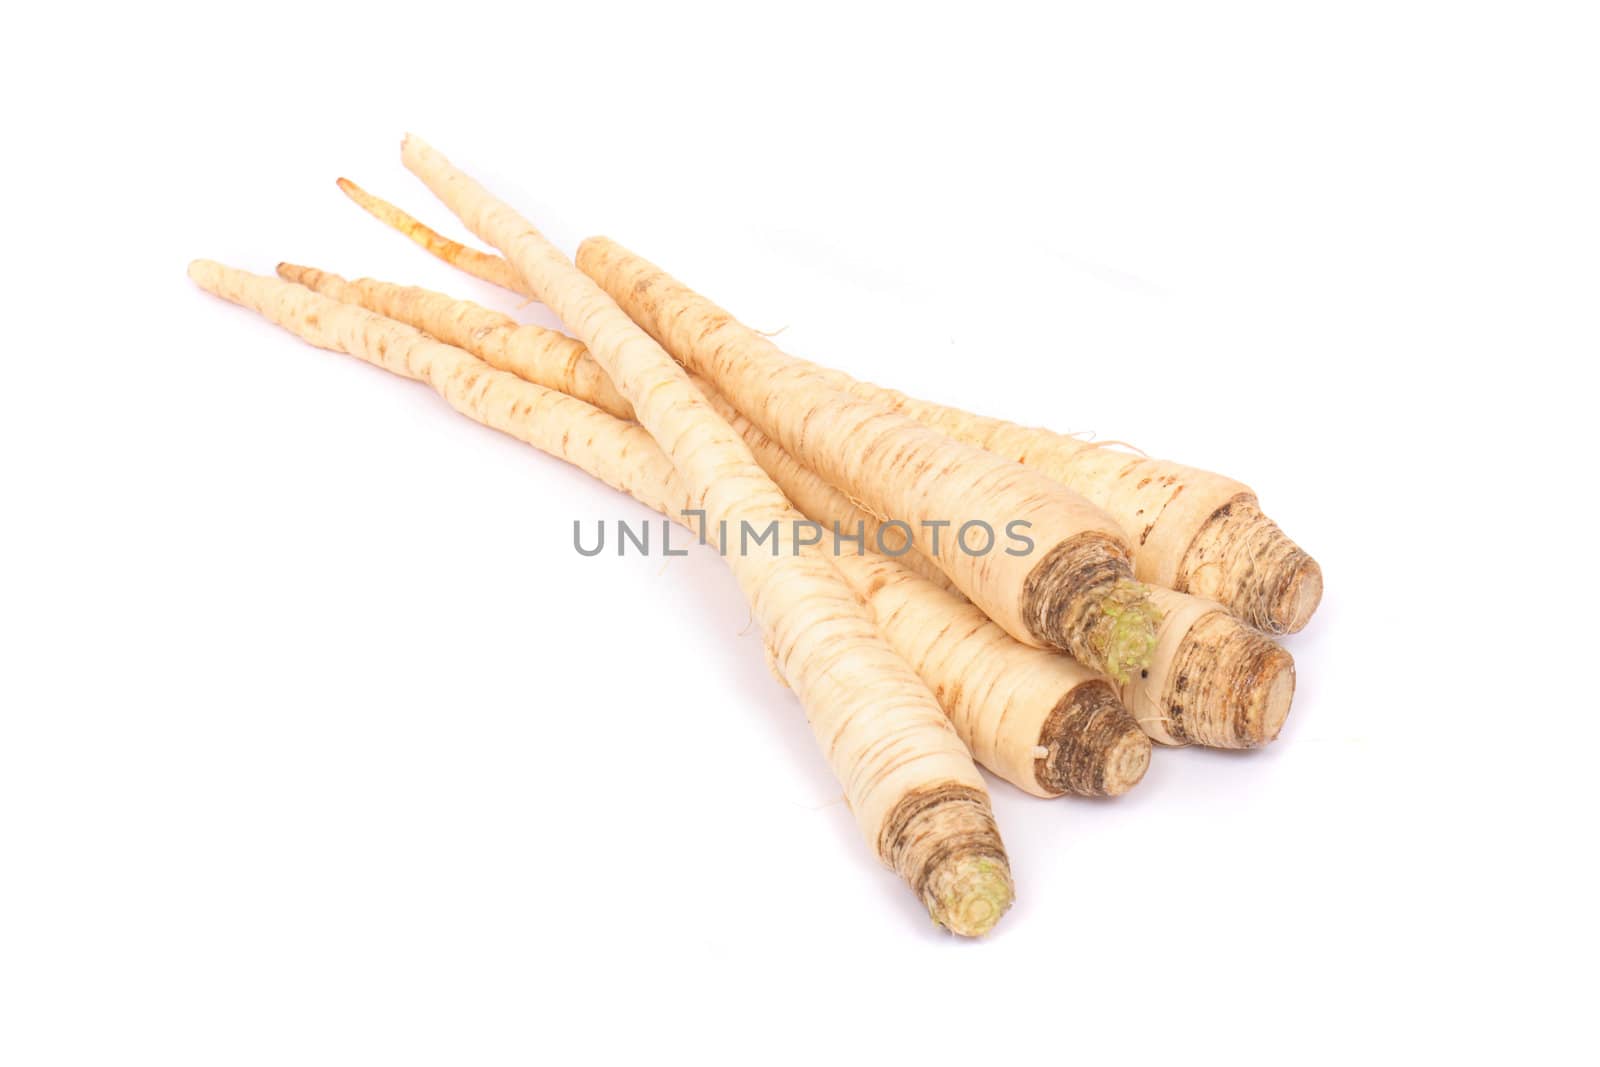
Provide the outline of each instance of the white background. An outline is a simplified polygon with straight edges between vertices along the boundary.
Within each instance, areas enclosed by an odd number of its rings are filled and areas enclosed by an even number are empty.
[[[860,7],[456,4],[321,4],[14,13],[4,69],[7,342],[0,402],[4,514],[0,532],[0,1060],[8,1064],[567,1063],[618,1054],[720,1061],[1257,1062],[1345,1054],[1593,1055],[1594,496],[1592,432],[1600,259],[1597,36],[1581,5],[1413,3]],[[860,839],[792,696],[772,681],[737,588],[718,559],[578,558],[570,527],[644,513],[571,469],[458,417],[424,388],[304,344],[190,287],[184,264],[201,255],[269,274],[280,258],[435,287],[511,309],[517,301],[454,274],[358,213],[332,185],[344,173],[455,233],[460,229],[397,162],[403,131],[420,133],[541,224],[564,247],[602,231],[648,255],[797,352],[936,400],[1109,438],[1244,479],[1326,569],[1327,597],[1294,651],[1300,690],[1282,740],[1263,753],[1158,750],[1145,783],[1116,802],[1036,801],[993,783],[1020,898],[991,938],[967,944],[941,933]]]

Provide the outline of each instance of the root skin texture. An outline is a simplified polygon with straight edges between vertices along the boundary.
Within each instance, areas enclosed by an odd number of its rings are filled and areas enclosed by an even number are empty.
[[[1289,711],[1294,691],[1295,673],[1292,655],[1265,636],[1243,624],[1218,603],[1158,588],[1151,594],[1164,614],[1161,635],[1149,668],[1120,687],[1125,705],[1153,739],[1168,745],[1195,744],[1220,748],[1254,748],[1275,740]]]
[[[677,472],[651,436],[637,424],[625,423],[585,403],[494,369],[465,351],[440,343],[414,329],[279,279],[256,276],[199,260],[188,271],[199,287],[257,312],[317,346],[354,355],[400,375],[429,383],[461,413],[576,465],[650,507],[681,513],[682,507],[704,505],[684,493]],[[858,760],[859,775],[872,774],[875,760],[890,759],[894,765],[875,777],[880,789],[927,768],[925,709],[932,708],[941,745],[932,758],[952,753],[944,774],[896,792],[869,838],[881,857],[906,879],[921,899],[951,910],[933,912],[935,920],[960,933],[979,934],[1001,916],[1013,893],[1006,857],[988,808],[987,795],[959,739],[925,687],[891,651],[891,662],[915,683],[869,674],[847,656],[835,658],[826,665],[842,695],[879,703],[840,725],[831,753],[863,742],[870,751]],[[927,810],[910,835],[902,814],[913,797],[949,797],[949,811]],[[782,679],[793,687],[792,657],[774,641],[770,644]],[[863,605],[846,589],[851,616],[873,625]],[[946,830],[957,840],[945,841],[931,830]],[[824,630],[836,634],[842,627],[823,623]],[[888,652],[873,628],[872,640]],[[973,876],[977,859],[987,864]],[[953,894],[970,891],[971,901]]]
[[[278,265],[278,276],[344,302],[357,304],[379,314],[411,325],[448,344],[467,349],[493,367],[516,374],[526,380],[580,398],[621,419],[631,420],[634,412],[580,342],[557,331],[522,325],[501,313],[422,288],[398,286],[365,278],[352,281],[312,268],[283,263]]]
[[[908,546],[904,555],[894,560],[873,552],[846,552],[834,557],[835,567],[870,608],[881,632],[931,689],[975,759],[1001,777],[1035,796],[1115,796],[1137,784],[1148,763],[1149,743],[1106,681],[1068,658],[1017,643],[949,585],[937,569]],[[745,439],[758,462],[802,513],[825,528],[865,529],[871,539],[877,522],[767,438],[703,381],[695,382],[715,407]],[[336,276],[312,268],[280,269],[280,275],[307,283],[327,295],[376,310],[386,302],[379,283],[340,285]],[[651,505],[675,520],[691,504],[674,475]],[[454,312],[452,321],[467,319],[465,312]],[[463,347],[476,354],[471,336]]]
[[[1141,779],[1148,764],[1150,744],[1109,683],[1068,657],[1019,643],[959,593],[912,572],[904,563],[923,558],[912,550],[898,560],[873,553],[839,553],[835,565],[872,610],[882,632],[928,683],[976,760],[1001,777],[1034,795],[1112,796],[1126,791]],[[852,504],[735,411],[729,423],[741,432],[761,465],[809,518],[825,526],[854,526]],[[727,401],[710,392],[719,410]]]
[[[1033,468],[1081,494],[1116,520],[1131,546],[1138,580],[1218,601],[1254,627],[1271,634],[1296,633],[1308,623],[1320,601],[1323,581],[1319,565],[1262,513],[1254,493],[1243,484],[1214,473],[1163,460],[1149,458],[1041,428],[1033,428],[924,401],[812,364],[806,364],[837,389],[882,405],[952,437]],[[395,206],[364,194],[366,200],[352,196],[372,214],[466,273],[525,295],[525,285],[504,279],[510,266],[492,255],[485,264],[479,254],[437,234]],[[637,318],[636,296],[629,290],[612,286],[610,296]]]
[[[817,473],[877,513],[909,522],[917,549],[936,562],[957,587],[1018,640],[1037,646],[1059,648],[1119,679],[1144,666],[1156,614],[1132,583],[1130,556],[1117,525],[1087,501],[1041,475],[818,382],[814,372],[656,268],[605,239],[590,238],[579,250],[579,266],[612,291],[629,294],[631,315],[690,369],[705,376],[756,425]],[[1016,555],[997,546],[983,554],[961,550],[956,528],[983,522],[999,539],[1021,522],[1036,550]],[[1143,630],[1143,638],[1115,639],[1102,623],[1102,611],[1114,595],[1123,630]],[[937,546],[932,522],[949,524]]]
[[[1265,633],[1295,633],[1307,624],[1321,597],[1321,567],[1261,512],[1254,493],[1241,483],[1207,471],[1134,454],[1043,429],[1026,427],[911,398],[897,391],[859,382],[840,372],[817,368],[834,387],[889,408],[954,438],[1024,464],[1083,495],[1115,519],[1133,547],[1136,576],[1144,582],[1222,602],[1238,616]]]
[[[321,295],[302,286],[229,268],[201,259],[189,265],[189,276],[202,289],[253,311],[320,348],[349,354],[403,377],[427,383],[459,412],[579,467],[648,506],[655,506],[663,474],[671,469],[647,432],[637,425],[621,423],[591,405],[494,368],[461,349],[443,344],[415,329]]]
[[[703,501],[708,524],[748,522],[760,529],[775,521],[779,529],[779,555],[732,553],[725,556],[772,648],[778,668],[801,702],[863,831],[881,859],[902,876],[928,905],[935,921],[961,934],[980,935],[997,921],[1012,897],[1012,881],[981,778],[951,724],[924,683],[878,633],[872,616],[821,552],[798,545],[791,532],[798,517],[735,431],[721,420],[671,357],[531,225],[419,139],[407,137],[401,159],[476,235],[502,252],[529,289],[581,339],[670,461],[689,494]],[[912,797],[928,798],[910,836],[902,814]]]
[[[864,531],[867,545],[875,544],[880,528],[891,552],[905,551],[891,560],[869,553],[865,564],[845,546],[834,565],[868,603],[890,643],[918,670],[979,762],[1018,787],[1036,794],[1114,795],[1136,782],[1147,760],[1136,743],[1117,741],[1118,731],[1083,725],[1088,692],[1061,703],[1054,723],[1043,723],[1055,683],[1043,680],[1055,669],[1028,662],[1029,658],[1052,662],[1060,658],[1034,650],[1019,659],[1012,650],[1025,648],[1011,639],[970,638],[993,651],[993,671],[957,650],[935,653],[915,628],[889,627],[884,620],[924,615],[949,619],[954,631],[972,630],[974,611],[938,568],[908,544],[898,527],[885,527],[767,437],[704,380],[690,376],[712,405],[745,440],[758,462],[799,511],[828,530]],[[1149,666],[1120,687],[1123,704],[1149,737],[1163,744],[1239,748],[1257,747],[1273,739],[1289,709],[1294,677],[1290,654],[1233,619],[1211,601],[1155,588],[1150,595],[1162,614]],[[278,273],[328,295],[421,327],[432,318],[454,323],[475,321],[476,304],[367,278],[353,284],[316,268],[281,266]],[[585,351],[580,360],[596,373],[531,379],[595,405],[615,392]],[[1040,723],[1038,745],[1048,751],[1030,774],[1021,772],[1020,748],[1034,727],[1016,728],[1019,718]],[[945,605],[912,583],[884,580],[887,565],[891,579],[907,569],[950,597]],[[459,346],[493,363],[485,334],[468,330]],[[985,722],[1007,722],[1003,742],[989,734]],[[644,501],[672,517],[685,506]],[[1074,740],[1075,732],[1103,738],[1100,743]],[[570,340],[536,325],[521,329]],[[1078,680],[1094,676],[1069,660]],[[1110,709],[1096,713],[1109,723],[1119,717]],[[1009,687],[992,683],[1003,669]],[[413,292],[427,293],[428,301],[406,297]],[[1120,745],[1121,762],[1112,754],[1111,745]],[[909,615],[901,608],[909,601],[917,606]],[[506,368],[528,376],[521,364]],[[942,662],[959,665],[940,672]]]

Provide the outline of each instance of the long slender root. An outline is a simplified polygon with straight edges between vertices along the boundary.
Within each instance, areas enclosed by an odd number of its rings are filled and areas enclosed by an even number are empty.
[[[878,512],[911,523],[914,542],[977,605],[1021,642],[1068,651],[1076,658],[1119,679],[1143,666],[1154,632],[1154,610],[1132,611],[1129,601],[1143,594],[1116,583],[1133,579],[1129,551],[1116,524],[1082,498],[1025,467],[950,438],[872,403],[856,400],[819,381],[818,374],[657,268],[606,239],[590,238],[579,249],[580,266],[609,289],[630,294],[630,314],[688,368],[710,380],[742,413],[810,468]],[[1027,550],[996,549],[995,537],[1025,529],[1034,547]],[[987,552],[964,549],[959,530],[987,529]],[[1143,628],[1143,639],[1113,639],[1113,634]],[[1103,615],[1109,606],[1119,610],[1118,622],[1107,628]],[[939,539],[942,527],[955,534]]]
[[[1306,626],[1320,601],[1322,585],[1321,567],[1262,513],[1254,493],[1243,484],[1208,471],[1116,450],[1110,444],[1092,442],[1040,428],[1032,428],[916,399],[897,391],[858,381],[840,372],[808,364],[834,387],[901,413],[952,437],[1029,466],[1076,491],[1115,518],[1133,546],[1135,575],[1139,580],[1219,601],[1255,627],[1272,634],[1294,633]],[[359,201],[370,213],[465,272],[523,294],[527,291],[520,281],[506,279],[507,264],[493,256],[488,263],[456,251],[462,246],[439,235],[392,204],[369,197]],[[637,296],[616,284],[607,284],[610,296],[637,318]]]
[[[799,619],[784,615],[764,623],[783,674],[806,704],[809,718],[879,856],[910,882],[923,901],[933,900],[935,920],[960,933],[980,934],[998,919],[1013,891],[1003,849],[987,810],[986,793],[966,751],[926,687],[880,638],[868,612],[835,574],[842,595],[821,603],[828,613]],[[402,375],[427,382],[461,412],[569,461],[651,506],[660,506],[662,487],[678,486],[680,505],[707,506],[704,497],[685,494],[670,461],[642,427],[620,421],[583,402],[494,369],[463,350],[436,341],[413,329],[290,283],[196,261],[189,274],[203,289],[252,309],[318,346],[346,352]],[[913,796],[943,796],[948,790],[952,812],[928,825],[952,835],[949,841],[923,833],[907,840],[885,833],[889,817]],[[956,883],[971,897],[929,896],[928,885],[946,885],[950,871],[966,871],[975,857],[990,861],[985,877]],[[803,655],[806,639],[833,653],[820,680]],[[815,611],[822,594],[812,586],[804,597]],[[882,651],[863,663],[861,646]],[[807,677],[804,695],[796,676]]]
[[[511,265],[500,256],[473,249],[441,235],[393,205],[367,192],[352,181],[342,177],[337,180],[338,187],[354,202],[387,226],[403,234],[429,253],[467,273],[491,283],[526,296],[531,296]]]
[[[843,577],[866,603],[885,638],[910,663],[933,692],[975,759],[998,775],[1034,795],[1117,796],[1137,783],[1148,764],[1149,744],[1133,718],[1121,706],[1111,686],[1068,658],[1019,644],[943,582],[943,575],[912,550],[897,560],[846,546],[833,560]],[[864,530],[870,540],[876,520],[856,510],[843,495],[792,459],[704,382],[697,383],[715,408],[745,439],[758,462],[802,512],[827,530]],[[350,284],[323,270],[280,267],[280,275],[295,277],[326,295],[368,308],[396,307],[416,325],[422,303],[393,299],[405,290],[377,282]],[[687,505],[672,503],[683,493],[674,474],[649,504],[675,520]],[[464,308],[447,315],[451,322],[471,319]],[[926,566],[933,578],[913,573],[907,564]],[[478,355],[477,341],[469,335],[464,349]],[[648,469],[659,472],[663,465],[652,457]]]
[[[1293,660],[1286,651],[1240,624],[1213,602],[1156,588],[1150,595],[1162,613],[1149,666],[1118,687],[1124,704],[1142,729],[1161,744],[1235,748],[1255,747],[1272,740],[1287,713],[1293,690]],[[1090,696],[1066,684],[1079,697],[1063,703],[1063,717],[1038,728],[1049,759],[1028,771],[1022,758],[983,745],[984,732],[960,702],[994,702],[993,686],[964,679],[952,685],[917,659],[955,662],[953,653],[929,654],[926,635],[885,633],[934,690],[964,741],[984,766],[1029,792],[1113,795],[1131,786],[1142,772],[1136,745],[1126,745],[1125,771],[1115,772],[1109,749],[1085,740],[1095,732],[1085,725]],[[796,507],[826,530],[860,531],[866,545],[877,544],[880,530],[895,552],[906,546],[892,537],[899,529],[887,528],[767,437],[703,379],[693,379],[711,404],[745,440],[759,463]],[[472,303],[367,278],[352,284],[327,271],[280,266],[280,273],[332,296],[422,327],[430,321],[477,322]],[[894,613],[903,586],[884,579],[882,568],[852,559],[849,544],[842,542],[834,563],[885,626],[885,609]],[[1039,722],[1053,698],[1047,686],[1032,690],[1022,686],[1002,704],[1007,722]],[[1038,667],[1008,662],[996,649],[1021,648],[1014,640],[978,641],[975,631],[968,650],[984,649],[977,662],[991,664],[994,678],[1023,679]],[[919,552],[909,549],[892,561],[964,603],[946,577]],[[593,377],[571,376],[556,386],[581,400],[598,404],[609,392],[591,392]],[[499,349],[475,330],[458,337],[463,348],[493,363]],[[961,615],[935,614],[954,619],[951,633],[974,629]],[[920,604],[913,615],[940,612],[936,597]],[[537,346],[540,334],[565,337],[537,326],[523,326]],[[1008,739],[1021,745],[1028,730]],[[428,301],[411,298],[412,293],[427,293]],[[1082,669],[1079,681],[1093,675]]]
[[[721,420],[671,357],[527,221],[417,137],[405,139],[401,160],[479,237],[503,253],[527,287],[584,343],[676,469],[689,493],[703,500],[708,523],[779,524],[781,555],[734,553],[726,557],[835,771],[863,831],[882,859],[918,888],[920,851],[884,848],[886,822],[908,796],[954,788],[985,814],[981,825],[929,846],[933,868],[958,867],[975,855],[990,858],[987,877],[961,885],[974,899],[1010,899],[1011,887],[1001,842],[988,816],[984,782],[932,694],[901,657],[882,639],[871,617],[824,555],[781,532],[799,518],[736,433]],[[981,929],[969,920],[975,912],[962,900],[940,897],[930,903],[936,920],[963,933],[979,933],[999,917],[1002,908],[984,907]]]

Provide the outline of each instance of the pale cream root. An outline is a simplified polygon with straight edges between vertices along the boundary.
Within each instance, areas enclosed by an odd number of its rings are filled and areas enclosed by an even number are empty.
[[[1253,748],[1274,739],[1287,714],[1293,691],[1293,662],[1289,654],[1209,601],[1154,587],[1149,593],[1162,613],[1150,665],[1118,688],[1131,720],[1106,688],[1098,720],[1079,715],[1053,728],[1083,730],[1078,740],[1066,744],[1058,737],[1047,745],[1057,766],[1078,768],[1074,784],[1040,780],[1044,788],[1083,793],[1091,779],[1134,784],[1149,758],[1127,734],[1135,722],[1152,738],[1168,745],[1193,744],[1227,748]],[[983,722],[1009,722],[1016,711],[998,711],[983,678],[999,671],[1030,698],[1009,706],[1036,709],[1049,704],[1037,699],[1056,685],[1030,686],[1062,669],[1042,662],[1066,663],[1072,677],[1094,677],[1077,663],[1015,642],[954,590],[931,588],[927,582],[891,581],[894,564],[917,560],[914,550],[897,561],[840,554],[835,564],[868,600],[891,642],[908,658],[932,687],[978,761],[1024,789],[1010,769],[1017,765],[986,744]],[[854,524],[852,504],[735,411],[708,386],[701,387],[745,438],[758,460],[802,511],[824,526]],[[898,633],[886,622],[905,604],[916,605],[909,617],[927,620],[919,631]],[[1020,753],[1029,730],[1005,737],[1011,753]],[[937,667],[959,669],[955,676],[938,676]],[[977,703],[958,709],[951,704],[977,697]],[[1134,778],[1119,779],[1118,765]]]
[[[609,485],[651,507],[657,507],[661,485],[673,473],[651,436],[636,424],[622,422],[587,403],[491,367],[469,353],[357,306],[330,299],[299,285],[230,268],[199,259],[189,266],[190,279],[208,292],[252,310],[315,346],[355,356],[395,374],[427,383],[459,412],[579,467]]]
[[[859,554],[846,550],[835,555],[835,565],[867,603],[885,636],[930,686],[976,760],[1006,780],[1035,795],[1117,795],[1136,785],[1149,763],[1149,741],[1106,681],[1068,657],[1019,643],[967,599],[912,572],[904,563],[922,559],[914,550],[897,560],[872,552]],[[711,400],[745,438],[758,461],[803,513],[824,527],[853,526],[857,513],[849,501],[792,457],[707,386]]]
[[[973,924],[974,915],[1000,916],[994,902],[1010,900],[1009,871],[981,782],[953,730],[926,689],[892,652],[888,662],[914,681],[909,686],[891,672],[864,666],[850,638],[858,618],[873,626],[863,606],[847,591],[844,617],[813,620],[836,654],[825,666],[835,681],[824,695],[839,700],[852,696],[867,703],[848,722],[808,715],[841,775],[848,796],[866,782],[883,790],[887,780],[910,784],[881,805],[882,823],[872,841],[887,863],[906,877],[939,920],[960,934],[978,935],[988,928]],[[643,427],[618,420],[583,402],[494,369],[464,351],[436,341],[411,328],[294,285],[197,260],[189,274],[203,289],[257,311],[317,346],[350,353],[404,376],[428,382],[462,413],[567,460],[652,507],[662,507],[662,491],[678,493],[677,504],[689,503],[671,463]],[[954,896],[942,868],[983,859],[994,877],[972,884],[973,901]],[[772,643],[783,677],[794,685],[793,667],[804,664],[781,625]],[[938,716],[931,741],[951,757],[936,764],[940,774],[909,777],[908,768],[929,769],[927,706]],[[949,841],[906,829],[936,825],[955,837]],[[929,797],[940,797],[950,807],[944,814],[927,810]],[[874,762],[886,758],[901,763],[885,774]],[[888,651],[872,628],[872,642]]]
[[[910,566],[925,567],[940,584],[945,577],[908,545],[899,562],[843,544],[835,566],[869,607],[886,639],[911,665],[931,689],[975,759],[1006,780],[1035,795],[1118,795],[1137,783],[1148,763],[1149,743],[1104,680],[1064,656],[1018,644],[965,599],[911,572]],[[798,509],[824,528],[816,533],[826,546],[834,529],[860,532],[867,543],[874,543],[877,521],[854,508],[844,496],[793,460],[703,382],[696,382],[716,408],[747,441],[757,460]],[[394,316],[417,326],[416,302],[388,303],[382,283],[343,284],[325,271],[280,266],[279,273],[328,295],[380,311],[390,305],[402,313]],[[674,476],[654,506],[674,520],[691,505]],[[476,338],[469,333],[461,347],[476,354]],[[460,308],[448,314],[450,321],[465,321],[470,317]],[[768,650],[769,664],[781,681],[775,654]],[[568,388],[562,391],[586,400],[581,392]]]
[[[1321,568],[1260,511],[1254,492],[1240,482],[1203,470],[1133,454],[1044,429],[1027,427],[911,398],[902,393],[855,380],[839,371],[816,368],[832,386],[901,413],[943,433],[1024,464],[1080,492],[1116,519],[1133,544],[1137,576],[1143,581],[1220,601],[1249,623],[1271,633],[1295,632],[1305,626],[1321,598]]]
[[[1032,428],[920,400],[810,363],[830,384],[857,397],[879,403],[953,437],[1031,467],[1078,492],[1116,520],[1132,547],[1137,579],[1220,601],[1238,616],[1267,633],[1293,633],[1305,627],[1321,599],[1321,567],[1261,512],[1254,493],[1241,483],[1204,470],[1137,455],[1041,428]],[[523,283],[504,279],[510,268],[502,259],[489,264],[454,251],[462,246],[437,234],[393,205],[368,196],[362,203],[372,214],[469,274],[526,295]],[[617,287],[609,293],[626,310],[637,315],[635,294]]]
[[[885,636],[927,680],[978,761],[1003,778],[1036,795],[1120,795],[1139,781],[1149,763],[1150,743],[1107,681],[1064,655],[1019,644],[966,599],[933,586],[891,560],[872,554],[840,556],[836,564],[869,604]]]
[[[1165,590],[1151,590],[1163,614],[1157,628],[1157,646],[1148,667],[1119,688],[1125,705],[1149,736],[1165,744],[1197,744],[1229,748],[1254,747],[1272,739],[1284,719],[1293,690],[1292,658],[1272,643],[1249,631],[1213,603]],[[965,602],[937,567],[908,545],[899,527],[886,527],[792,457],[742,415],[707,382],[690,376],[715,408],[746,441],[758,461],[798,510],[824,527],[824,543],[834,548],[832,530],[861,534],[866,547],[884,543],[897,562]],[[1069,783],[1042,766],[1036,780],[1020,779],[987,758],[964,724],[970,716],[952,709],[948,695],[976,693],[974,685],[937,676],[921,662],[922,653],[886,634],[933,690],[978,761],[1025,790],[1095,792],[1097,775],[1113,785],[1120,780],[1109,755],[1057,740],[1049,746],[1053,767],[1076,767],[1076,776]],[[335,298],[355,303],[423,329],[428,322],[473,323],[484,309],[443,295],[368,279],[353,284],[315,268],[280,266],[279,273]],[[615,391],[586,353],[575,362],[593,367],[593,375],[537,375],[532,379],[594,404]],[[492,362],[498,350],[485,342],[498,331],[459,330],[459,346]],[[844,564],[838,567],[876,611],[861,569]],[[541,334],[571,340],[537,326],[525,326],[534,350],[543,349]],[[861,546],[840,538],[837,552],[860,554]],[[1133,756],[1127,772],[1142,768],[1135,750],[1125,747]],[[505,366],[528,377],[525,363]],[[1184,662],[1182,687],[1173,663]]]
[[[1154,612],[1132,576],[1128,550],[1115,523],[1088,502],[1037,473],[815,382],[816,375],[713,305],[652,266],[603,239],[589,239],[579,251],[580,266],[609,288],[630,293],[632,315],[692,370],[703,375],[759,427],[817,473],[877,513],[909,523],[917,549],[936,562],[957,587],[1017,639],[1036,646],[1060,648],[1117,678],[1144,665],[1154,642]],[[1019,549],[1015,532],[1024,531],[1034,549]]]
[[[419,287],[401,286],[366,278],[350,281],[331,273],[289,263],[278,264],[278,276],[344,302],[358,304],[381,315],[404,322],[448,344],[464,348],[496,368],[517,374],[526,380],[580,398],[617,417],[631,420],[634,412],[580,342],[555,330],[521,324],[501,313]]]
[[[704,379],[691,374],[691,379],[725,420],[744,438],[757,460],[798,510],[824,528],[824,540],[836,558],[848,554],[863,555],[867,550],[890,557],[907,570],[947,592],[960,596],[959,592],[940,568],[916,549],[902,527],[888,525],[863,509],[818,475],[798,462],[767,436]],[[859,540],[846,541],[845,536]]]
[[[980,935],[999,918],[1012,894],[1009,869],[979,773],[928,688],[881,637],[871,616],[821,551],[796,545],[791,534],[798,515],[755,461],[741,438],[718,417],[671,357],[531,225],[416,137],[406,138],[401,159],[475,234],[501,251],[527,285],[586,346],[676,469],[688,492],[703,502],[708,524],[779,524],[780,555],[729,553],[727,559],[774,651],[780,671],[800,699],[864,832],[885,862],[907,880],[937,920],[958,933]]]
[[[411,326],[469,352],[493,366],[595,405],[618,417],[631,420],[632,408],[619,395],[580,342],[534,324],[521,325],[477,304],[428,290],[365,278],[353,282],[318,268],[280,263],[277,274],[331,298],[358,305]],[[832,544],[836,520],[840,543],[846,550],[882,547],[906,566],[941,587],[955,589],[936,566],[914,550],[904,532],[855,507],[818,476],[795,464],[785,480],[768,470],[797,509],[809,515],[828,514],[826,543]],[[753,427],[703,379],[690,374],[690,378],[725,420],[748,439]]]
[[[857,554],[848,547],[835,564],[851,587],[866,602],[886,639],[911,665],[931,689],[975,759],[1006,780],[1035,795],[1117,795],[1136,784],[1148,763],[1149,743],[1103,679],[1065,657],[1019,644],[959,595],[937,589],[895,561],[872,553]],[[827,528],[863,529],[871,539],[876,521],[856,510],[840,493],[795,462],[704,383],[697,384],[734,429],[744,436],[756,459],[801,511]],[[385,303],[381,283],[340,286],[330,274],[309,268],[279,270],[283,276],[310,284],[325,294],[380,311]],[[678,518],[694,506],[674,472],[664,475],[665,456],[650,462],[651,477],[662,477],[661,498],[644,502],[693,529],[695,523]],[[415,315],[417,301],[389,305]],[[909,550],[903,559],[928,565],[919,554]],[[454,322],[470,318],[459,309],[448,316]],[[768,650],[777,676],[776,655]],[[472,343],[460,346],[475,353]]]
[[[354,202],[383,223],[405,235],[429,253],[467,273],[503,288],[526,295],[530,295],[510,264],[500,256],[476,250],[444,237],[393,205],[367,192],[351,180],[340,177],[337,182],[340,189]]]

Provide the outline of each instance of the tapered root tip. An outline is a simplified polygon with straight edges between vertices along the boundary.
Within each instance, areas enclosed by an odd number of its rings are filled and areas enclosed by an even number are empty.
[[[379,201],[355,182],[344,177],[339,177],[336,181],[338,188],[352,201],[358,206],[369,213],[380,217],[378,210]]]
[[[221,264],[207,259],[195,259],[188,264],[187,271],[188,277],[195,283],[203,288],[210,288],[222,270]]]
[[[924,892],[932,920],[959,935],[969,937],[982,936],[991,930],[1014,902],[1014,888],[1008,867],[990,856],[968,854],[952,857],[938,864],[930,873]]]

